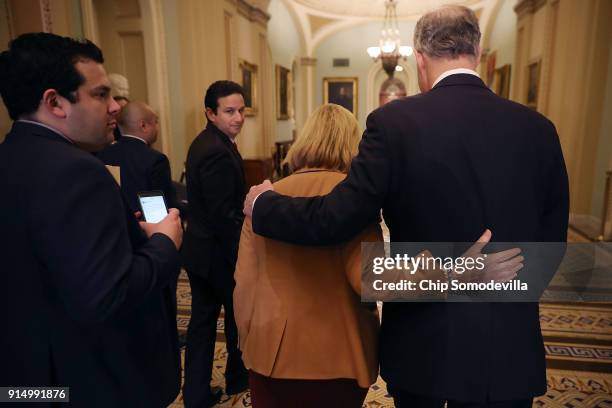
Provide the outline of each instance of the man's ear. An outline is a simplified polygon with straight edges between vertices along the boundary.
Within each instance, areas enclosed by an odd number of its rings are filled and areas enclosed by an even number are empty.
[[[415,57],[418,69],[424,69],[425,61],[425,59],[423,53],[420,51],[415,51]]]
[[[211,118],[213,122],[216,115],[214,111],[211,108],[207,107],[205,109],[205,113],[207,117],[208,120],[211,121]]]
[[[63,119],[67,117],[67,106],[70,102],[65,98],[60,95],[55,89],[47,89],[43,94],[41,101],[41,105],[45,108],[45,110],[55,117]]]

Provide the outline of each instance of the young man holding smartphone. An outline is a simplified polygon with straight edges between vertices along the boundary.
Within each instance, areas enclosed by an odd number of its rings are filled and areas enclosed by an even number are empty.
[[[178,249],[183,238],[178,211],[174,209],[159,224],[138,223],[122,198],[117,185],[102,163],[90,154],[112,141],[119,105],[112,99],[100,49],[89,41],[79,41],[46,33],[30,33],[16,38],[0,56],[0,92],[14,124],[0,150],[0,187],[6,199],[0,201],[0,228],[4,238],[0,247],[1,268],[0,310],[7,332],[0,337],[0,386],[69,387],[69,399],[73,406],[102,407],[162,407],[171,403],[179,392],[180,370],[176,327],[167,298],[168,284],[179,267]]]

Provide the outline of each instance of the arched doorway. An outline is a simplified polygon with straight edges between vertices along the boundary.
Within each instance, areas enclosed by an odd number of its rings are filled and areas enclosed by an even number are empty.
[[[407,96],[407,92],[406,87],[403,81],[395,77],[391,77],[384,81],[380,88],[379,95],[379,107],[391,101],[402,97]]]
[[[388,78],[379,61],[372,64],[368,72],[366,87],[366,115],[380,106],[380,91],[382,90],[383,84]],[[403,70],[395,72],[394,77],[402,82],[406,90],[406,96],[413,95],[419,93],[417,76],[413,61],[410,60],[406,61],[400,61],[399,65]]]

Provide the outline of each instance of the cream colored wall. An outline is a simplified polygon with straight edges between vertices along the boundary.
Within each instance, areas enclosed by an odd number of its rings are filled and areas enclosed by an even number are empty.
[[[50,6],[51,6],[50,11],[52,22],[52,32],[56,34],[64,36],[81,37],[83,36],[83,29],[81,19],[81,12],[79,0],[54,0],[49,2]]]
[[[608,59],[608,69],[606,83],[601,86],[605,88],[606,95],[604,99],[602,118],[599,137],[594,177],[594,184],[593,199],[591,205],[591,214],[595,216],[600,217],[603,211],[603,204],[605,187],[606,173],[608,170],[612,170],[612,40],[610,44]]]
[[[206,124],[203,103],[205,92],[209,85],[216,80],[228,79],[240,82],[238,59],[243,59],[258,66],[258,111],[255,116],[247,117],[242,131],[236,140],[244,158],[269,156],[270,151],[271,125],[273,121],[271,109],[264,107],[265,101],[270,106],[269,91],[261,91],[265,88],[272,90],[270,62],[265,59],[270,50],[264,49],[265,40],[262,45],[261,37],[266,35],[266,26],[245,16],[244,2],[227,0],[184,0],[170,5],[164,4],[164,20],[169,30],[176,29],[176,36],[167,36],[169,72],[178,73],[179,78],[172,78],[171,99],[182,101],[182,113],[173,108],[173,143],[177,146],[174,150],[173,164],[174,168],[182,168],[189,145]]]
[[[538,110],[550,119],[557,128],[564,153],[570,180],[571,211],[575,213],[591,213],[596,204],[593,200],[595,190],[601,187],[595,183],[596,175],[597,152],[601,149],[600,139],[606,89],[605,85],[609,75],[608,66],[612,28],[608,21],[612,11],[612,3],[608,0],[592,0],[586,1],[566,0],[524,1],[522,9],[517,5],[519,14],[516,57],[517,77],[512,86],[512,96],[520,102],[526,102],[527,76],[527,66],[535,60],[541,60],[541,68],[538,101]]]
[[[177,8],[173,2],[161,1],[163,21],[166,34],[166,60],[168,84],[168,97],[169,107],[168,116],[172,119],[169,137],[169,140],[172,146],[172,155],[170,159],[174,179],[178,180],[183,170],[187,151],[185,140],[186,130],[186,121],[184,117],[186,113],[186,106],[181,83],[181,72],[179,38],[179,22],[177,12]]]
[[[116,0],[93,0],[99,27],[99,40],[98,45],[103,51],[105,59],[105,68],[108,73],[118,73],[125,76],[129,82],[129,96],[131,100],[149,102],[148,89],[146,70],[145,41],[142,28],[142,12],[138,0],[134,0],[117,2]]]
[[[280,0],[272,0],[269,5],[268,12],[271,17],[268,26],[268,41],[271,51],[273,64],[278,64],[290,70],[294,69],[294,62],[299,61],[299,57],[304,52],[300,43],[300,35],[286,5]],[[294,118],[282,120],[276,120],[275,139],[277,141],[291,140],[293,131],[296,123]],[[274,95],[274,109],[276,113],[276,95]]]
[[[491,33],[486,44],[482,44],[483,48],[487,48],[492,52],[496,52],[496,67],[500,67],[506,64],[513,64],[514,62],[516,47],[516,22],[517,18],[513,8],[517,0],[500,0],[499,7],[497,12],[490,22],[491,26]]]
[[[11,16],[11,25],[13,30],[13,34],[15,37],[23,33],[30,32],[37,32],[44,31],[40,1],[38,0],[8,0],[8,5]]]
[[[26,32],[48,31],[61,35],[82,36],[83,32],[80,17],[80,8],[78,0],[55,0],[48,3],[48,8],[43,8],[43,3],[38,0],[0,0],[0,50],[6,49],[10,40]],[[6,110],[4,103],[0,103],[0,142],[2,142],[12,123]]]
[[[264,73],[260,56],[261,51],[260,47],[258,31],[256,27],[252,27],[251,23],[245,18],[239,14],[234,19],[235,23],[236,37],[235,36],[236,53],[239,60],[244,60],[250,63],[257,65],[258,69],[257,76],[257,113],[253,116],[247,117],[241,133],[238,139],[238,145],[242,155],[248,157],[255,157],[260,155],[264,152],[259,151],[257,136],[262,125],[262,116],[261,111],[263,107],[262,105],[261,94],[264,88],[262,81]]]
[[[529,48],[529,60],[532,61],[541,58],[544,52],[544,40],[546,37],[546,33],[547,27],[545,23],[547,11],[548,11],[546,7],[541,7],[538,11],[534,13],[532,25],[531,30],[531,40]]]

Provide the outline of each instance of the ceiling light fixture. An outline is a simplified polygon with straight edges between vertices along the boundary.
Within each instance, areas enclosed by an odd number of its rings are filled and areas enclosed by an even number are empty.
[[[376,61],[382,59],[383,68],[390,78],[393,76],[400,58],[405,59],[412,54],[413,50],[411,46],[402,46],[400,42],[400,34],[398,26],[396,8],[397,0],[387,0],[385,3],[385,14],[383,28],[381,32],[381,37],[379,41],[379,46],[367,47],[367,54]]]

